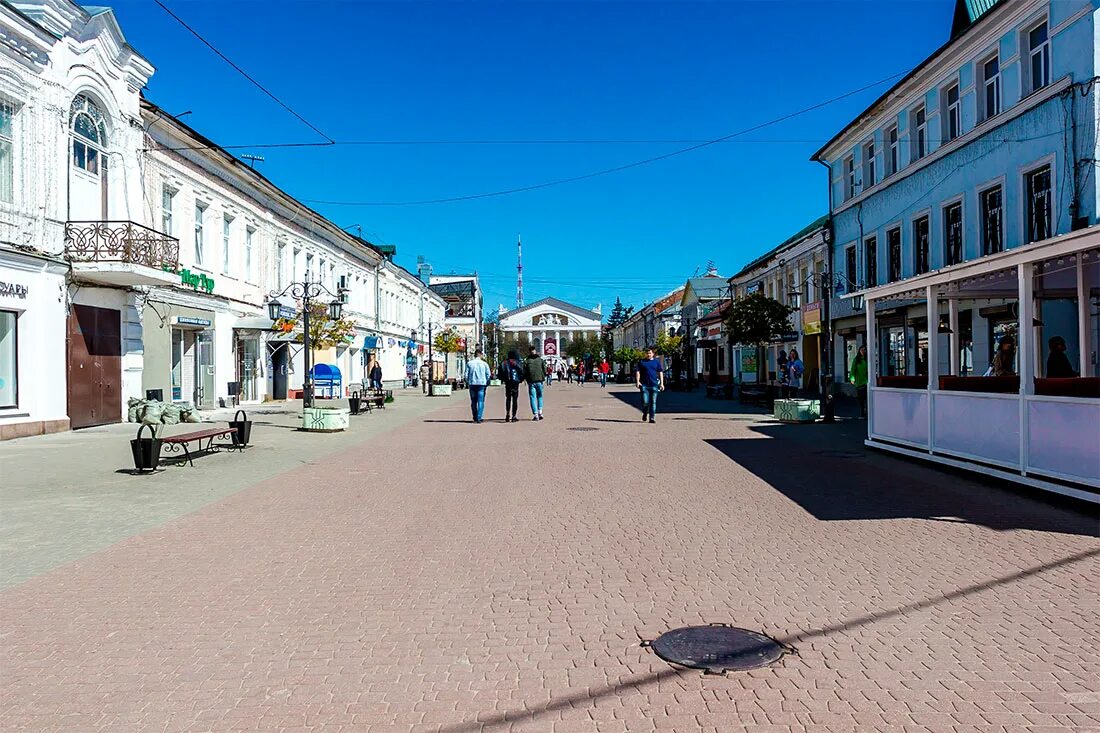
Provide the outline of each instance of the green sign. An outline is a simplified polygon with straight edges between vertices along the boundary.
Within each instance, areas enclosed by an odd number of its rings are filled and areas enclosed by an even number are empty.
[[[182,285],[189,286],[196,290],[203,290],[208,293],[212,293],[215,286],[215,280],[204,274],[194,274],[188,269],[182,269],[179,273]]]

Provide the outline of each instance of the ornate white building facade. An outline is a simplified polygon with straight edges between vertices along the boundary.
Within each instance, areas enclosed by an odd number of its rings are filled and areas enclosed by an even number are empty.
[[[500,330],[504,339],[521,334],[525,335],[530,343],[538,349],[541,355],[553,362],[564,359],[565,347],[571,340],[586,335],[599,336],[602,328],[600,308],[589,310],[552,297],[549,297],[509,311],[501,311],[499,318]]]

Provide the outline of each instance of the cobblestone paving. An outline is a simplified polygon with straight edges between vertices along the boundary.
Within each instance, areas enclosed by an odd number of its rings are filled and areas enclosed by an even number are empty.
[[[0,593],[0,730],[149,730],[562,731],[1096,730],[1100,723],[1100,548],[1095,514],[862,450],[856,425],[785,427],[694,396],[665,395],[657,425],[640,423],[629,392],[558,384],[548,391],[545,422],[470,424],[462,403],[348,449],[340,461],[292,469],[193,513]],[[719,621],[764,631],[798,650],[769,668],[717,677],[671,668],[640,644],[671,628]],[[501,411],[504,394],[493,390],[489,410]]]

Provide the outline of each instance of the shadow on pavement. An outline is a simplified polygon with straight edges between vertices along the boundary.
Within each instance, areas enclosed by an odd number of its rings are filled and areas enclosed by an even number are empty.
[[[895,519],[908,518],[935,521],[971,523],[997,530],[1029,529],[1097,537],[1099,510],[1084,504],[1058,502],[1056,497],[1036,498],[1007,482],[984,483],[872,451],[862,446],[862,423],[854,422],[830,426],[769,424],[749,427],[759,438],[706,440],[709,444],[822,521]]]
[[[707,398],[700,392],[680,392],[667,390],[659,394],[657,402],[657,414],[704,414],[735,414],[733,413],[760,415],[768,414],[766,410],[746,405],[736,400],[714,399]],[[641,395],[638,389],[621,389],[609,390],[608,394],[620,400],[640,412],[641,408]]]

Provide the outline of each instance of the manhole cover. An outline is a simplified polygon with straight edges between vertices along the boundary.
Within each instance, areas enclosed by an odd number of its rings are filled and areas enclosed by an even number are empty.
[[[865,453],[856,451],[834,450],[824,450],[822,451],[817,451],[817,454],[829,457],[844,458],[854,459],[855,458],[865,458]]]
[[[571,427],[566,430],[575,431],[593,431],[598,430],[598,428],[592,427]]]
[[[704,670],[710,673],[745,670],[766,666],[778,661],[789,649],[763,634],[740,628],[720,625],[686,627],[667,632],[649,644],[658,656],[671,663]]]

